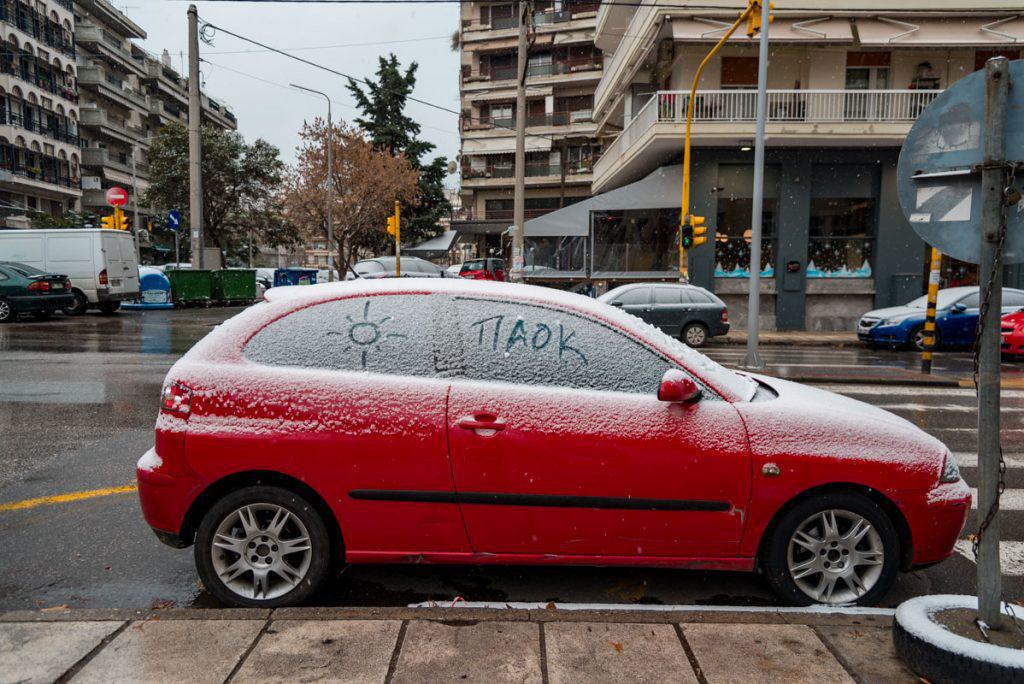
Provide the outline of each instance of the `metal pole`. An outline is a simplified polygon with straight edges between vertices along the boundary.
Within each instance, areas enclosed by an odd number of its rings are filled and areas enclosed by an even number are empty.
[[[395,228],[395,243],[396,265],[396,277],[401,277],[401,257],[400,234],[400,202],[396,200],[394,206]]]
[[[174,231],[175,235],[175,267],[180,269],[180,251],[179,253],[180,245],[180,225],[178,230]]]
[[[325,211],[326,219],[328,282],[334,282],[334,259],[332,207],[333,207],[333,131],[331,105],[330,97],[324,92],[304,87],[293,83],[291,86],[298,89],[323,96],[327,103],[327,134],[326,138],[327,156],[327,171],[326,175],[327,191],[327,199]]]
[[[525,85],[528,67],[528,18],[530,5],[527,0],[520,0],[518,4],[519,20],[517,63],[517,84],[515,118],[516,124],[516,142],[514,162],[515,173],[514,186],[514,220],[512,246],[512,267],[509,274],[511,282],[522,282],[524,269],[525,178],[525,141],[527,113],[526,108],[526,94]]]
[[[986,93],[984,158],[982,168],[982,223],[979,271],[983,300],[988,302],[986,314],[980,322],[978,397],[979,518],[983,518],[998,501],[1000,450],[1000,333],[1002,272],[998,251],[1006,181],[1005,158],[1005,130],[1009,81],[1008,70],[1009,61],[1003,56],[986,61]],[[1001,605],[1001,574],[999,552],[1000,527],[997,513],[982,535],[978,549],[977,574],[979,617],[994,629],[998,628]]]
[[[138,216],[138,207],[139,195],[137,183],[136,164],[135,156],[136,152],[136,147],[134,143],[131,146],[131,166],[133,202],[133,229],[135,241],[137,264],[141,266],[141,247]]]
[[[747,325],[748,338],[746,355],[741,366],[752,369],[763,369],[765,365],[758,352],[762,222],[763,212],[765,137],[765,127],[767,104],[766,86],[769,55],[769,29],[768,8],[764,7],[760,31],[758,73],[757,112],[755,139],[754,170],[750,255],[749,291]]]
[[[188,53],[189,75],[188,84],[189,108],[188,121],[189,143],[189,205],[191,260],[193,268],[204,269],[203,238],[201,150],[200,126],[201,122],[201,109],[199,71],[198,14],[195,4],[188,7]]]
[[[931,374],[933,354],[936,342],[935,333],[936,305],[940,279],[941,261],[941,252],[933,247],[931,251],[931,255],[926,314],[924,329],[924,348],[922,352],[922,364],[921,369],[923,374]]]

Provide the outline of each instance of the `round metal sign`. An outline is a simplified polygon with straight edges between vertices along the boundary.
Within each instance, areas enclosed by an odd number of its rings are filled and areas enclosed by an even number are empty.
[[[110,206],[119,207],[126,205],[128,200],[128,194],[126,190],[117,186],[113,186],[106,191],[105,196],[106,201]]]
[[[959,80],[938,96],[918,117],[902,147],[897,168],[898,196],[903,212],[916,232],[924,241],[956,259],[979,264],[982,204],[981,181],[985,134],[985,71],[981,70]],[[1024,163],[1024,60],[1015,60],[1008,65],[1011,81],[1007,105],[1005,157],[1008,163]],[[1024,263],[1024,200],[1006,208],[1007,230],[1003,259],[1006,264]],[[1024,189],[1024,172],[1019,172],[1013,185],[1019,190]]]

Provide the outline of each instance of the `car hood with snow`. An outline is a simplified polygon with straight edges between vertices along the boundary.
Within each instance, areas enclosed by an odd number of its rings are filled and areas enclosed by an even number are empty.
[[[916,316],[925,316],[925,310],[905,305],[897,306],[873,310],[868,312],[863,315],[864,318],[872,318],[881,320],[890,319],[901,320],[905,318]]]

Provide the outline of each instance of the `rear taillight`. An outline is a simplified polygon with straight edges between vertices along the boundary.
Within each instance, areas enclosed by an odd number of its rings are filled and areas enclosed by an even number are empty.
[[[48,281],[34,281],[28,285],[27,290],[34,292],[50,292],[50,285]]]
[[[161,399],[161,411],[174,414],[183,415],[189,415],[192,396],[192,390],[181,383],[173,382],[163,388]]]
[[[108,285],[107,269],[102,269],[99,274],[98,279],[100,285]]]
[[[70,291],[72,288],[72,284],[70,280],[66,280],[64,284],[65,289]]]
[[[728,314],[727,309],[723,308],[721,312],[721,322],[724,323],[728,323]]]

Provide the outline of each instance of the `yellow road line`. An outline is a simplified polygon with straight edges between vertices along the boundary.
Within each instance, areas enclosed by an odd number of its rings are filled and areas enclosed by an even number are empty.
[[[136,491],[138,486],[134,484],[100,489],[72,492],[63,494],[40,497],[7,503],[0,503],[0,512],[27,509],[45,505],[64,503]]]

